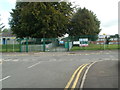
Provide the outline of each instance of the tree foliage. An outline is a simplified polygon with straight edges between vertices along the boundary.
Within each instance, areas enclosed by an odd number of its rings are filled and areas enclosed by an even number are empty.
[[[3,28],[5,27],[1,21],[1,17],[0,20],[0,33],[1,33]],[[0,16],[1,16],[1,15],[0,14]]]
[[[45,37],[48,38],[62,36],[67,33],[67,27],[69,23],[73,12],[73,8],[71,8],[71,3],[61,2],[23,2],[17,2],[16,4],[16,8],[12,10],[11,15],[12,17],[9,23],[10,23],[11,31],[12,29],[13,33],[17,35],[17,37],[22,37],[20,38],[27,37],[41,38]]]
[[[8,28],[5,28],[1,31],[4,32],[10,32],[12,31]]]
[[[69,26],[69,35],[72,36],[79,36],[83,35],[87,36],[86,35],[93,36],[97,37],[95,36],[98,35],[101,30],[100,27],[100,22],[97,18],[95,14],[91,11],[87,10],[89,9],[83,8],[84,9],[79,8],[78,10],[74,15]]]

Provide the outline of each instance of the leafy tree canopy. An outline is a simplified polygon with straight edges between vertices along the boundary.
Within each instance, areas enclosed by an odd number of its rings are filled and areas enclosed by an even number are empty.
[[[97,38],[96,35],[98,35],[101,30],[100,27],[100,22],[97,18],[95,14],[91,11],[87,10],[89,9],[83,8],[84,9],[79,8],[78,10],[74,15],[69,26],[69,35],[72,36],[82,36],[83,35],[84,36],[89,35],[89,37],[91,37],[95,36],[95,38]]]
[[[3,28],[5,27],[1,21],[1,17],[0,20],[0,33],[1,33]],[[1,15],[0,14],[0,16],[1,16]]]
[[[73,8],[71,8],[71,3],[63,2],[23,2],[17,2],[16,4],[16,8],[12,10],[11,15],[12,17],[10,21],[11,31],[12,29],[13,33],[17,35],[17,37],[22,37],[20,38],[27,37],[41,38],[45,37],[48,38],[62,36],[67,32],[67,27],[69,23],[73,12]]]
[[[1,31],[4,32],[10,32],[12,31],[8,28],[5,28]]]

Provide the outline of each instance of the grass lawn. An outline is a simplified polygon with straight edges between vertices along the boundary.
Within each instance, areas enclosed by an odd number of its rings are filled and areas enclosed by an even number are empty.
[[[107,50],[118,49],[120,48],[118,44],[110,45],[102,45],[90,44],[90,45],[86,47],[75,46],[74,45],[70,51],[83,50],[105,50],[103,49]]]
[[[12,44],[9,44],[5,45],[0,45],[0,52],[19,52],[20,50],[20,45],[19,44],[15,44],[14,47]]]

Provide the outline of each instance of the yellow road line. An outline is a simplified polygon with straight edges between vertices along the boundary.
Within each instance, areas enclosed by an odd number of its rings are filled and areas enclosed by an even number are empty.
[[[84,64],[80,66],[76,69],[78,70],[75,70],[75,71],[67,84],[65,88],[69,88],[70,85],[74,78],[76,74],[79,70]]]
[[[87,68],[82,78],[82,80],[80,86],[81,90],[82,90],[87,76],[87,74],[92,65],[93,65],[97,62],[95,61],[96,62],[92,62]]]
[[[72,88],[72,90],[76,87],[78,81],[82,71],[83,71],[83,69],[89,64],[85,64],[79,71],[73,84],[71,88]]]

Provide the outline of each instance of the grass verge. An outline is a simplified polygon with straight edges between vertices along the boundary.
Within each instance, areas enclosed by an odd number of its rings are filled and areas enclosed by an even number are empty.
[[[120,47],[118,44],[108,45],[100,45],[90,44],[90,45],[86,47],[75,46],[74,45],[70,51],[83,50],[110,50],[119,49]]]

